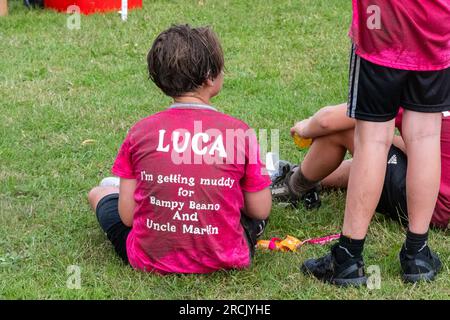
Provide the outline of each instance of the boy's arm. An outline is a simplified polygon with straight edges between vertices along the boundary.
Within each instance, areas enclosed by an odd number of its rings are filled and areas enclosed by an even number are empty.
[[[296,123],[291,129],[291,136],[295,133],[304,138],[314,138],[334,133],[339,131],[351,129],[355,127],[355,120],[347,116],[347,104],[345,103],[339,105],[323,107],[310,118]]]
[[[272,198],[271,193],[269,187],[257,192],[244,192],[244,199],[245,207],[244,214],[249,217],[254,219],[263,220],[268,218],[271,210],[272,202]]]
[[[119,199],[119,214],[123,223],[127,226],[132,228],[134,212],[135,207],[134,194],[136,187],[136,179],[128,179],[120,178]]]

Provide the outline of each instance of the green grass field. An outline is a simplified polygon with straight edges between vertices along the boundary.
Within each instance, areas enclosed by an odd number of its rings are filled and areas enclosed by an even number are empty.
[[[404,238],[404,230],[396,223],[377,216],[372,223],[365,251],[365,265],[378,265],[381,270],[381,289],[339,289],[305,277],[299,271],[299,266],[305,259],[325,253],[328,247],[306,246],[294,253],[258,252],[251,269],[196,276],[161,276],[136,272],[122,264],[98,226],[86,200],[87,191],[107,175],[128,128],[139,119],[162,109],[171,102],[147,80],[145,56],[155,36],[173,23],[189,23],[195,25],[212,25],[222,40],[227,68],[224,90],[213,102],[220,110],[242,119],[257,129],[280,129],[280,157],[294,161],[300,161],[304,154],[296,149],[289,135],[289,129],[293,122],[311,115],[322,106],[346,101],[349,41],[347,36],[351,7],[350,1],[334,0],[202,0],[146,0],[143,10],[131,11],[128,22],[123,23],[117,14],[81,16],[81,30],[69,30],[66,26],[67,15],[50,11],[29,11],[22,7],[21,1],[10,1],[10,15],[0,19],[0,298],[7,299],[274,299],[450,299],[450,241],[448,231],[431,231],[430,243],[443,259],[444,267],[436,281],[430,284],[406,285],[399,279],[400,268],[397,256]],[[345,193],[333,192],[324,195],[321,210],[311,212],[274,207],[271,222],[265,237],[293,235],[301,239],[339,232],[343,214]],[[81,290],[66,287],[67,269],[71,264],[81,267]],[[91,144],[81,144],[87,139],[96,140]]]

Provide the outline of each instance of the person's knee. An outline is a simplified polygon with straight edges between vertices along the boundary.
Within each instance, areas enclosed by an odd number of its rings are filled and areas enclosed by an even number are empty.
[[[96,208],[96,204],[99,200],[102,188],[98,186],[96,186],[89,191],[88,196],[88,200],[92,208]]]
[[[92,208],[96,208],[97,205],[100,200],[106,196],[111,194],[115,194],[119,193],[119,189],[116,187],[105,187],[97,186],[93,188],[92,188],[88,194],[88,198],[90,205],[91,203]]]
[[[369,122],[357,123],[357,127],[355,133],[355,140],[354,138],[355,149],[368,148],[372,149],[385,150],[389,150],[392,144],[394,135],[394,122],[392,121],[383,123]]]
[[[89,192],[87,196],[90,203],[92,203],[97,196],[99,192],[100,187],[99,186],[95,186],[97,187],[92,188]]]
[[[119,193],[119,189],[118,187],[110,186],[104,186],[106,187],[100,186],[96,186],[88,193],[88,197],[98,197],[99,195],[102,197],[111,194]]]
[[[436,128],[436,126],[431,126],[427,127],[421,127],[403,132],[403,138],[406,145],[410,145],[416,143],[421,143],[425,141],[425,140],[434,139],[437,141],[440,141],[440,128]]]
[[[109,194],[116,193],[118,193],[118,189],[117,188],[109,187],[96,186],[89,191],[88,195],[88,199],[94,201],[99,198],[103,198],[105,196]]]
[[[442,115],[439,113],[420,113],[406,110],[403,119],[403,126],[402,135],[406,144],[420,143],[425,140],[432,139],[439,139],[441,133],[441,129]]]

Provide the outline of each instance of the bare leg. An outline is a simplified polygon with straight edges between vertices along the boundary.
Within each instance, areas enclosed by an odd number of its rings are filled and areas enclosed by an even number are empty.
[[[348,182],[352,163],[352,159],[350,159],[342,162],[340,166],[333,172],[328,176],[321,181],[322,186],[326,188],[339,188],[346,189],[348,185]]]
[[[97,207],[97,205],[101,199],[110,194],[120,193],[119,192],[119,188],[115,187],[102,187],[99,186],[95,187],[90,191],[88,195],[88,199],[92,209],[95,211]]]
[[[346,206],[342,234],[350,238],[359,240],[365,238],[371,220],[382,192],[383,183],[385,176],[387,155],[393,139],[394,133],[394,120],[387,122],[372,122],[357,120],[355,131],[355,149],[353,161],[349,179]]]
[[[306,156],[301,164],[301,171],[306,178],[311,181],[320,181],[335,171],[341,164],[347,151],[353,152],[354,129],[349,129],[351,130],[340,131],[333,134],[321,137],[315,139]]]
[[[403,118],[403,135],[406,146],[408,161],[408,165],[406,182],[409,223],[409,230],[414,233],[419,234],[427,233],[438,195],[441,171],[440,150],[440,139],[442,116],[440,113],[433,113],[429,114],[421,113],[405,110]]]

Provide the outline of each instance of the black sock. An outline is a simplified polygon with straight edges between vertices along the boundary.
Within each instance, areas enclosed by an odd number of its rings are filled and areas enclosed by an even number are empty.
[[[408,230],[406,235],[405,248],[407,253],[410,254],[416,254],[424,248],[427,244],[428,236],[428,231],[424,234],[415,234]]]
[[[337,245],[334,253],[337,263],[341,264],[351,258],[361,258],[363,249],[364,246],[365,238],[360,240],[352,239],[341,234],[338,245]]]

